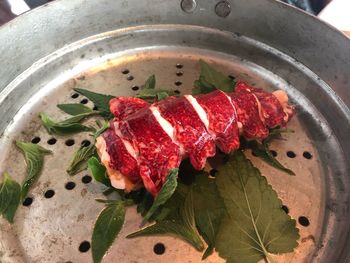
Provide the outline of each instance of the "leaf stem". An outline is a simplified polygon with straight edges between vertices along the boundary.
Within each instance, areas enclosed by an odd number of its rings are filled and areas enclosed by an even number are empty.
[[[265,255],[268,262],[269,263],[275,263],[274,259],[272,257],[265,249],[266,248],[263,248],[264,252]]]

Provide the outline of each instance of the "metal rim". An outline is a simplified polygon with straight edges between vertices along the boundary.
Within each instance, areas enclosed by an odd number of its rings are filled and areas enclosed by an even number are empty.
[[[116,4],[112,1],[104,1],[82,5],[62,0],[31,12],[0,29],[0,50],[6,59],[16,61],[16,66],[10,66],[0,73],[2,90],[1,95],[1,130],[5,132],[1,142],[4,148],[8,150],[12,132],[21,130],[19,120],[30,117],[24,113],[26,108],[34,111],[38,101],[45,92],[55,95],[55,90],[50,91],[43,88],[55,87],[46,75],[51,70],[53,79],[59,81],[54,77],[65,65],[65,69],[74,68],[78,74],[83,68],[74,67],[79,64],[78,58],[90,48],[94,48],[103,43],[105,50],[101,52],[94,50],[87,55],[84,65],[88,68],[87,60],[95,58],[89,65],[95,65],[109,58],[105,54],[115,54],[118,50],[120,56],[127,56],[126,48],[148,52],[153,49],[186,46],[190,49],[202,50],[206,55],[210,49],[220,53],[234,54],[274,73],[291,84],[294,100],[301,105],[300,118],[317,148],[322,161],[320,165],[324,170],[325,193],[324,200],[326,208],[324,220],[330,222],[337,222],[332,230],[326,223],[323,227],[324,238],[328,240],[315,256],[314,261],[325,262],[329,259],[338,258],[338,262],[346,262],[349,257],[346,248],[350,241],[347,223],[349,194],[348,187],[349,143],[346,139],[349,128],[349,90],[345,88],[350,81],[343,69],[348,67],[350,62],[343,59],[350,51],[348,40],[333,29],[298,11],[290,9],[283,4],[266,1],[234,1],[230,2],[231,11],[225,19],[215,14],[215,7],[210,1],[199,3],[191,14],[182,11],[180,3],[174,1],[167,3],[159,1],[145,1],[145,5],[131,1]],[[8,34],[21,35],[41,48],[29,53],[23,43]],[[322,57],[317,57],[309,51],[315,43],[320,43],[317,47],[318,52],[326,51]],[[41,19],[49,23],[44,27],[40,26],[28,29],[28,21],[34,25]],[[292,24],[280,19],[284,16],[303,20]],[[160,44],[147,37],[147,33],[156,39],[169,38]],[[83,27],[90,20],[89,29],[84,29],[78,35],[76,30]],[[16,53],[16,48],[23,51],[29,56],[19,57]],[[272,35],[277,32],[282,35],[283,30],[290,33],[284,35],[282,39]],[[59,33],[63,38],[52,40],[51,36]],[[60,21],[61,12],[66,14],[67,21]],[[298,73],[303,71],[304,77],[297,81]],[[268,31],[261,30],[260,24],[268,26]],[[276,61],[282,65],[280,69],[273,66]],[[145,10],[140,17],[132,14],[140,14],[140,9]],[[325,110],[324,105],[331,107],[332,111]],[[48,39],[40,37],[48,33]],[[168,10],[167,16],[163,15],[164,10]],[[211,44],[202,44],[210,39]],[[337,129],[340,123],[344,129]],[[152,10],[146,6],[155,6]],[[85,18],[84,23],[78,17]],[[213,28],[226,30],[221,32]],[[33,96],[38,91],[41,95]],[[250,8],[259,5],[255,10]],[[25,101],[31,97],[30,103]],[[118,45],[113,44],[118,39]],[[14,121],[8,125],[14,116]],[[7,154],[5,150],[2,159]],[[113,32],[100,34],[112,30]],[[44,79],[38,81],[39,76]],[[333,149],[332,155],[328,152]],[[98,8],[101,12],[96,14]],[[181,38],[175,37],[181,34]],[[268,59],[264,61],[266,55]]]

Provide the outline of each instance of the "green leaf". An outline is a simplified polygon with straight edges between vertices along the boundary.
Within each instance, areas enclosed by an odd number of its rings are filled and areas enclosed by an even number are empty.
[[[99,128],[94,134],[93,136],[95,140],[105,131],[110,127],[110,126],[109,122],[103,122]]]
[[[54,134],[63,135],[70,134],[87,131],[95,131],[95,129],[94,128],[85,126],[79,123],[81,121],[87,117],[93,115],[97,114],[96,112],[92,112],[90,113],[86,113],[78,115],[75,116],[70,118],[63,121],[57,122],[53,121],[49,116],[44,113],[40,113],[39,115],[42,121],[43,125],[50,134]]]
[[[73,116],[87,113],[91,113],[94,111],[88,107],[83,105],[84,104],[58,104],[57,107],[66,113]]]
[[[276,193],[261,174],[244,155],[240,150],[232,155],[227,163],[219,168],[216,178],[217,187],[223,199],[228,214],[223,220],[216,238],[216,249],[221,257],[225,258],[229,262],[256,262],[264,258],[266,258],[273,263],[270,253],[283,253],[292,252],[294,248],[298,245],[297,241],[299,236],[295,221],[281,209],[282,203]]]
[[[169,96],[173,96],[177,94],[173,91],[161,89],[142,89],[139,95],[135,96],[138,98],[145,99],[145,100],[157,98],[157,99],[159,98],[163,99]]]
[[[275,128],[270,130],[268,137],[263,140],[264,143],[268,144],[273,140],[282,138],[282,133],[294,133],[294,130],[289,129],[285,128]]]
[[[109,187],[111,187],[111,184],[109,179],[106,173],[106,168],[100,162],[96,157],[91,157],[88,161],[88,167],[90,170],[93,176],[96,181],[101,183]]]
[[[198,229],[199,232],[207,243],[208,247],[205,252],[202,259],[204,259],[210,255],[211,255],[215,246],[215,242],[216,236],[220,226],[222,218],[226,215],[226,210],[222,199],[217,189],[215,179],[208,178],[208,174],[201,174],[197,176],[195,181],[192,187],[193,191],[194,206],[195,214],[195,218]]]
[[[159,193],[156,197],[151,207],[148,211],[146,215],[144,216],[143,223],[147,222],[161,205],[163,205],[173,194],[174,193],[177,186],[177,179],[178,169],[171,169],[166,178],[166,180]]]
[[[21,198],[21,186],[15,181],[6,173],[4,173],[3,180],[3,181],[0,185],[0,215],[1,215],[7,220],[11,223],[13,223],[15,214],[20,202]]]
[[[91,101],[92,101],[99,111],[101,111],[101,115],[109,119],[113,118],[113,114],[110,112],[109,105],[109,101],[115,97],[111,95],[106,95],[97,93],[84,89],[78,88],[74,88],[75,91],[81,94],[86,97]]]
[[[164,99],[168,97],[169,97],[169,92],[163,92],[165,91],[161,92],[158,92],[157,95],[157,100],[159,101]]]
[[[141,93],[135,97],[140,98],[146,100],[153,100],[156,98],[158,101],[164,99],[169,96],[173,96],[178,95],[173,91],[162,89],[156,89],[156,82],[155,75],[153,75],[148,78],[143,86],[143,89],[139,92]]]
[[[143,88],[146,89],[155,89],[156,83],[155,75],[151,75],[146,81]]]
[[[113,202],[108,202],[105,208],[103,209],[95,223],[92,236],[92,255],[94,263],[99,263],[102,259],[105,254],[111,246],[121,229],[124,223],[125,217],[125,207],[123,201],[115,201]]]
[[[73,157],[67,170],[67,173],[72,176],[84,170],[88,167],[87,163],[88,159],[94,155],[96,151],[96,146],[92,144],[86,147],[80,147],[75,153]]]
[[[22,184],[21,195],[21,199],[23,200],[27,195],[29,190],[32,185],[37,179],[39,176],[43,166],[44,160],[44,156],[51,153],[51,151],[44,148],[36,144],[31,143],[27,143],[16,141],[16,146],[23,152],[27,166],[27,175],[25,179]]]
[[[258,143],[256,143],[256,146],[252,148],[254,154],[258,157],[264,161],[268,164],[275,168],[284,172],[292,176],[295,176],[295,173],[291,170],[285,167],[272,155],[270,149],[269,151],[269,146],[268,144],[263,142],[262,144]]]
[[[142,236],[159,235],[173,235],[187,242],[199,251],[203,251],[204,246],[196,229],[195,224],[194,214],[193,203],[192,191],[190,191],[186,197],[185,201],[180,209],[180,219],[165,219],[145,228],[131,234],[126,237],[129,238],[133,238]]]
[[[216,89],[219,89],[225,92],[230,92],[234,91],[235,81],[231,79],[222,73],[216,70],[212,67],[202,60],[199,61],[201,69],[201,70],[199,79],[195,81],[194,86],[196,87],[192,90],[192,94],[201,94],[208,93]]]
[[[140,202],[137,203],[137,212],[141,214],[143,216],[145,216],[149,210],[151,208],[154,201],[154,199],[152,195],[149,192],[145,191],[142,198]]]

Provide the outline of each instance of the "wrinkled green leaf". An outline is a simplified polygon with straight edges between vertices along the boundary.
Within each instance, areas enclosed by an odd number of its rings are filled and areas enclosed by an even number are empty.
[[[20,202],[21,198],[21,186],[15,181],[6,173],[4,173],[3,180],[3,181],[0,185],[0,215],[1,215],[7,220],[11,223],[13,223],[15,214]]]
[[[232,155],[227,163],[219,168],[216,178],[216,181],[219,192],[223,199],[228,214],[223,220],[216,238],[216,249],[221,257],[226,259],[230,262],[256,262],[264,258],[272,262],[271,254],[292,252],[298,244],[297,242],[299,235],[295,220],[291,219],[281,208],[282,204],[276,193],[268,183],[265,177],[261,175],[258,169],[254,167],[241,151],[238,151]]]
[[[73,157],[67,170],[67,173],[72,176],[88,168],[87,162],[89,158],[93,156],[96,152],[96,146],[92,144],[86,147],[80,147],[75,153]]]
[[[91,245],[92,245],[92,252],[93,262],[97,263],[101,262],[103,257],[110,247],[120,231],[124,223],[125,217],[125,207],[123,201],[115,201],[106,203],[106,207],[102,211],[99,216],[94,226]]]
[[[91,113],[94,111],[88,107],[83,105],[84,104],[58,104],[57,107],[66,113],[73,116],[82,114]]]
[[[109,101],[115,97],[111,95],[106,95],[97,93],[84,89],[78,88],[74,88],[75,91],[81,94],[86,97],[91,101],[92,101],[97,108],[101,113],[102,116],[107,118],[109,119],[113,118],[113,114],[110,112],[109,105]]]
[[[216,236],[220,226],[222,219],[226,214],[226,210],[222,199],[217,189],[215,179],[208,178],[208,174],[202,174],[197,176],[195,181],[192,187],[193,191],[194,206],[195,214],[195,218],[199,233],[201,234],[208,245],[208,247],[205,252],[202,259],[204,259],[213,253],[213,250],[215,246],[215,242]]]
[[[106,172],[106,168],[100,162],[96,157],[91,157],[88,161],[88,167],[91,172],[93,176],[96,181],[101,183],[109,187],[111,187],[111,184]]]
[[[166,178],[166,180],[161,189],[159,193],[154,200],[153,204],[144,217],[143,222],[144,223],[148,221],[160,206],[164,204],[173,194],[174,193],[177,186],[177,179],[178,169],[173,169],[171,170],[170,170]]]
[[[156,82],[155,75],[151,75],[146,81],[144,85],[143,89],[155,89],[156,85]]]
[[[201,69],[199,79],[194,82],[194,84],[195,88],[192,90],[192,94],[201,94],[208,93],[216,89],[219,89],[225,92],[230,92],[234,91],[235,83],[235,81],[215,69],[202,60],[199,61]]]
[[[91,113],[86,113],[74,116],[68,119],[62,121],[56,122],[52,120],[49,116],[44,113],[40,113],[39,115],[41,119],[43,125],[50,134],[54,134],[63,135],[70,134],[87,131],[94,131],[96,130],[92,127],[88,127],[78,123],[89,116],[97,114],[94,112]]]
[[[180,208],[180,218],[176,219],[165,219],[145,228],[131,234],[126,237],[129,238],[133,238],[142,236],[161,235],[173,235],[187,242],[199,251],[202,251],[204,248],[203,242],[201,240],[197,230],[195,226],[192,191],[190,191],[186,197],[185,201]]]
[[[33,183],[36,181],[40,174],[43,166],[44,160],[44,156],[51,153],[51,151],[44,148],[36,144],[31,143],[27,143],[16,141],[16,146],[23,152],[24,156],[27,166],[27,175],[22,184],[21,194],[21,198],[22,200],[26,197],[29,190]]]

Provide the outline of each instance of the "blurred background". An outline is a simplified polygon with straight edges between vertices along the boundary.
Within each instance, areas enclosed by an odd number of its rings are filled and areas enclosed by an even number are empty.
[[[309,13],[317,16],[321,19],[329,23],[339,29],[349,34],[350,34],[350,0],[280,0],[301,9]],[[17,16],[39,6],[48,3],[54,0],[0,0],[0,26],[5,23]]]

